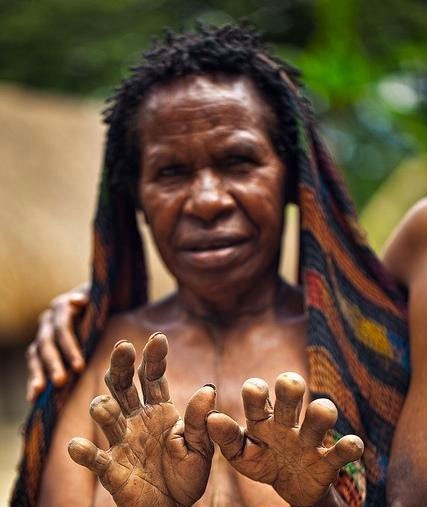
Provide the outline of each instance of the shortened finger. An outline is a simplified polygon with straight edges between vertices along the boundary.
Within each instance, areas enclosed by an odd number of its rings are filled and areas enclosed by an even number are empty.
[[[207,426],[209,435],[213,442],[218,444],[224,457],[229,460],[232,461],[240,456],[244,450],[246,437],[243,429],[230,417],[225,414],[217,412],[211,412],[207,418]]]
[[[114,399],[107,395],[103,395],[95,398],[90,405],[90,412],[91,416],[100,427],[105,435],[110,445],[111,446],[122,442],[124,436],[127,428],[127,423],[125,418],[122,413],[118,404]]]
[[[327,399],[318,399],[311,402],[308,406],[300,431],[300,438],[304,446],[315,447],[321,446],[326,435],[326,432],[334,427],[338,416],[337,410],[333,402]]]
[[[141,403],[135,386],[133,381],[135,354],[135,349],[131,343],[125,340],[116,343],[111,356],[110,367],[105,376],[105,382],[111,393],[118,402],[123,414],[126,416],[131,415],[141,409]]]
[[[213,452],[213,447],[208,433],[206,420],[208,415],[215,407],[216,389],[213,384],[207,384],[194,393],[187,406],[184,418],[184,434],[185,440],[189,449],[197,451],[205,456],[212,456]]]
[[[364,450],[364,445],[362,440],[357,435],[346,435],[336,442],[336,444],[330,448],[323,458],[326,462],[337,470],[351,462],[360,459]]]
[[[143,351],[143,359],[141,365],[138,370],[139,377],[144,397],[144,403],[149,404],[155,404],[170,401],[170,397],[169,388],[165,373],[167,363],[166,358],[168,351],[168,344],[166,336],[161,333],[156,333],[151,335]]]
[[[299,374],[292,372],[286,372],[278,376],[276,380],[275,389],[276,399],[274,407],[274,418],[277,423],[290,427],[298,425],[299,421],[299,417],[302,405],[303,398],[305,391],[305,381]]]
[[[81,465],[96,473],[99,477],[103,475],[111,464],[111,458],[108,453],[100,449],[90,441],[84,438],[74,438],[69,442],[68,449],[69,455],[76,463]]]
[[[33,402],[38,394],[42,392],[46,385],[46,379],[43,371],[42,364],[39,358],[38,358],[36,345],[32,343],[27,350],[26,354],[26,358],[28,371],[28,376],[26,396],[28,402]]]
[[[245,381],[242,388],[242,396],[245,414],[248,424],[248,428],[249,430],[249,425],[268,419],[271,415],[273,411],[269,398],[269,388],[267,383],[263,379],[257,378],[252,378]]]

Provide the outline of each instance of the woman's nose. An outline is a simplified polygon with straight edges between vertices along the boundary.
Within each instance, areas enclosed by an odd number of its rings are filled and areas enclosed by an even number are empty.
[[[212,222],[225,215],[230,213],[234,209],[235,203],[234,198],[229,193],[224,186],[221,176],[216,174],[213,170],[209,169],[199,170],[191,184],[189,195],[184,207],[184,213],[200,219],[204,222]]]

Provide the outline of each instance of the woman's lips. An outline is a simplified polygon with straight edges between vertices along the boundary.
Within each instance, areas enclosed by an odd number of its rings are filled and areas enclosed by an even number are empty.
[[[244,258],[247,250],[249,250],[250,238],[243,238],[213,239],[211,238],[207,240],[195,242],[179,249],[179,257],[185,262],[190,264],[194,267],[205,269],[222,269],[227,267],[236,261]]]
[[[188,251],[206,251],[217,250],[231,247],[236,246],[248,240],[247,238],[241,237],[235,237],[231,238],[206,238],[205,240],[201,240],[189,242],[180,249]]]

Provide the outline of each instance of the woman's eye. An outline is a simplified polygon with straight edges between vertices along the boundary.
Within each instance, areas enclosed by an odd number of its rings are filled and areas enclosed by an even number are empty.
[[[238,156],[232,156],[228,157],[222,161],[221,165],[226,168],[233,170],[240,171],[245,171],[251,169],[255,165],[255,161],[248,157]]]
[[[159,169],[158,173],[157,173],[159,177],[164,178],[168,178],[187,175],[189,171],[187,167],[182,165],[169,165],[171,166],[166,166]]]

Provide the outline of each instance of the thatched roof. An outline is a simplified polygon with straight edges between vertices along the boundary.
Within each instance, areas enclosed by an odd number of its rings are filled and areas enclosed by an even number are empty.
[[[0,341],[24,336],[34,322],[34,318],[54,295],[86,279],[89,249],[89,226],[93,205],[103,137],[100,115],[101,104],[60,97],[55,97],[10,87],[0,87],[0,150],[1,154],[0,221]]]

